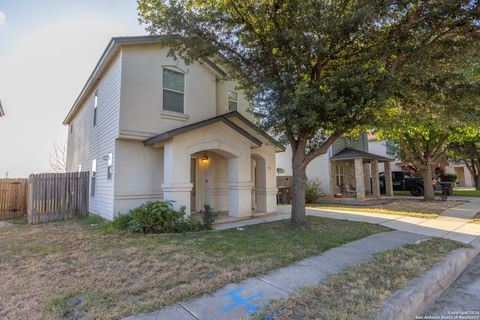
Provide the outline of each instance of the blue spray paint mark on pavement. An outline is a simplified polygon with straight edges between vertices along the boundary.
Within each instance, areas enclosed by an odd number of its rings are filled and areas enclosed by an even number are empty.
[[[232,298],[235,302],[234,303],[229,305],[222,308],[221,307],[221,311],[226,312],[238,307],[243,306],[247,307],[247,314],[250,315],[257,311],[258,307],[250,303],[250,301],[251,301],[258,298],[262,296],[262,292],[257,292],[257,293],[251,296],[244,299],[236,294],[244,290],[244,288],[238,288],[236,289],[231,291],[224,294],[224,296],[228,296]]]

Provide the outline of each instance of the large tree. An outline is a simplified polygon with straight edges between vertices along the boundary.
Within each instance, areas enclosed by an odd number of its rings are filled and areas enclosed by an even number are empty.
[[[377,127],[381,137],[397,142],[397,156],[404,161],[411,163],[424,176],[424,200],[434,200],[434,192],[432,184],[432,165],[445,155],[448,145],[452,145],[466,141],[464,126],[480,126],[480,81],[475,71],[470,68],[472,59],[478,59],[476,52],[471,50],[470,54],[465,54],[461,61],[443,60],[444,66],[432,66],[427,63],[421,65],[415,64],[416,76],[411,76],[404,78],[401,86],[394,93],[389,103],[390,107],[380,115]],[[431,55],[436,59],[440,59],[439,54],[435,52]]]
[[[449,0],[419,1],[372,0],[367,1],[273,0],[138,0],[140,21],[145,23],[150,34],[163,35],[161,42],[171,48],[170,54],[182,57],[188,62],[217,57],[219,62],[228,61],[229,76],[237,80],[253,102],[253,111],[261,117],[260,123],[290,144],[292,151],[293,187],[292,212],[292,225],[305,224],[305,199],[306,167],[315,158],[325,153],[338,137],[356,127],[370,124],[375,111],[384,107],[391,82],[392,70],[400,70],[404,64],[412,59],[419,59],[421,51],[440,50],[457,54],[448,48],[456,37],[454,44],[463,43],[459,48],[477,36],[476,20],[478,16],[477,1],[453,1]]]

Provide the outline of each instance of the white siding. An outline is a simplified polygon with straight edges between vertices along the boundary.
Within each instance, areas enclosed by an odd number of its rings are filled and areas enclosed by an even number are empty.
[[[279,175],[288,176],[293,176],[291,163],[292,159],[292,150],[289,144],[284,152],[282,152],[276,153],[276,165],[277,169],[283,169],[284,173]]]
[[[322,155],[313,160],[307,167],[306,171],[308,179],[319,179],[325,194],[330,194],[330,166],[329,155],[327,155],[331,153],[331,147],[327,154]],[[292,150],[289,144],[284,152],[276,153],[276,162],[277,168],[283,168],[285,171],[285,173],[280,175],[293,176],[291,162],[292,154]]]
[[[329,158],[328,153],[320,156],[311,161],[306,170],[307,175],[308,179],[319,179],[323,190],[326,195],[330,194],[331,190],[330,189],[330,162]]]
[[[92,159],[97,159],[96,188],[95,196],[90,198],[90,212],[111,219],[113,216],[113,200],[116,156],[115,155],[115,141],[119,134],[119,118],[121,79],[121,55],[118,55],[89,96],[83,103],[84,104],[76,116],[72,119],[73,127],[73,133],[69,129],[67,156],[67,171],[77,171],[80,164],[83,171],[91,171]],[[107,161],[103,159],[110,153],[113,153],[113,163],[114,173],[111,180],[107,180]],[[94,93],[97,89],[98,91],[97,125],[93,127]]]
[[[373,140],[368,142],[368,147],[369,151],[368,152],[379,155],[392,158],[391,157],[391,156],[387,154],[387,149],[385,140]],[[402,171],[402,168],[395,165],[395,163],[401,162],[399,160],[395,159],[394,163],[393,161],[392,171]],[[379,163],[379,172],[384,172],[384,165],[383,163]]]

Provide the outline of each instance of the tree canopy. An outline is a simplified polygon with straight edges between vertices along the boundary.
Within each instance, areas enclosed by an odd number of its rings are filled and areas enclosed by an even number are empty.
[[[432,165],[444,156],[448,145],[453,145],[466,139],[465,127],[471,127],[480,125],[480,80],[477,69],[472,68],[478,58],[476,51],[465,51],[461,61],[457,61],[451,56],[449,60],[444,60],[444,65],[415,64],[415,77],[408,75],[402,79],[402,86],[394,91],[389,103],[389,108],[378,117],[379,121],[377,128],[383,138],[393,140],[398,143],[397,154],[401,160],[414,164],[412,165],[424,174],[425,199],[433,199],[433,189],[430,182]],[[433,51],[433,56],[437,58],[438,54]]]
[[[230,77],[239,81],[241,87],[253,102],[252,111],[259,115],[261,124],[289,143],[292,148],[293,189],[292,212],[292,223],[296,225],[305,223],[305,167],[316,157],[326,152],[335,139],[352,129],[371,125],[378,110],[385,107],[394,86],[397,72],[406,72],[403,68],[413,60],[417,61],[434,50],[447,56],[457,56],[478,39],[478,1],[459,1],[444,0],[428,1],[371,0],[367,1],[269,0],[138,0],[140,21],[146,24],[149,33],[163,35],[161,43],[170,46],[172,55],[182,57],[188,62],[217,57],[218,62],[227,61]]]

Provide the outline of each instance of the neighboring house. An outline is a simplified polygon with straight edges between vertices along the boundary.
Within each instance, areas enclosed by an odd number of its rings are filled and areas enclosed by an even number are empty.
[[[151,200],[173,200],[175,208],[186,207],[187,212],[200,211],[206,203],[220,211],[227,211],[230,216],[251,216],[253,211],[272,212],[276,210],[276,174],[275,153],[285,150],[281,145],[254,125],[252,115],[247,112],[249,104],[242,92],[237,90],[234,82],[226,81],[228,67],[209,61],[187,65],[181,60],[175,60],[167,55],[168,48],[160,47],[157,36],[112,38],[82,91],[64,121],[69,127],[67,155],[67,171],[90,171],[91,177],[90,194],[90,211],[109,219]]]
[[[475,185],[474,180],[469,170],[464,164],[460,163],[449,163],[443,156],[440,160],[433,164],[432,169],[433,173],[440,171],[446,174],[453,174],[457,175],[457,180],[456,185],[460,187],[474,187]],[[368,135],[368,146],[371,151],[377,154],[394,158],[395,155],[389,154],[388,141],[384,140],[379,140],[373,135]],[[403,162],[399,159],[395,159],[394,165],[392,171],[399,171],[408,170],[408,164]],[[380,165],[380,172],[384,171],[383,165]]]
[[[0,101],[0,117],[3,117],[5,114],[2,106],[1,99]]]
[[[323,190],[326,195],[341,194],[345,196],[351,195],[356,196],[358,200],[364,200],[366,196],[380,197],[379,182],[379,165],[382,164],[382,171],[385,164],[387,168],[387,174],[391,172],[390,168],[392,159],[384,155],[370,153],[367,135],[363,134],[357,139],[350,137],[342,137],[336,140],[328,150],[326,154],[320,156],[315,159],[308,165],[306,170],[308,179],[318,179],[321,181]],[[277,162],[278,172],[282,172],[282,175],[288,176],[292,176],[291,161],[292,152],[289,146],[285,152],[277,154]],[[386,192],[389,196],[393,195],[391,179],[386,179],[391,182],[386,187]]]

